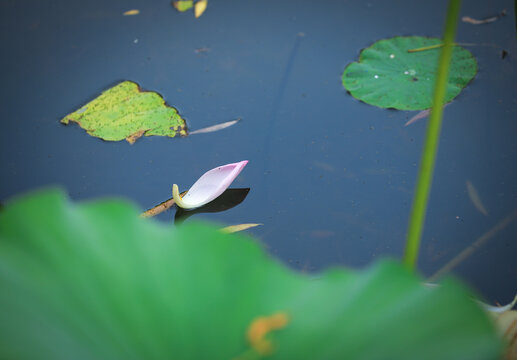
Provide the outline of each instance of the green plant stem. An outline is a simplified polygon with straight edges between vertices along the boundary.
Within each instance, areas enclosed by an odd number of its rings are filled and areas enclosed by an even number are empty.
[[[440,54],[433,99],[433,104],[428,124],[418,177],[409,223],[404,257],[403,263],[414,270],[418,257],[421,237],[431,185],[441,126],[443,107],[448,78],[449,67],[460,8],[461,0],[450,0],[447,12],[443,43],[443,47]]]

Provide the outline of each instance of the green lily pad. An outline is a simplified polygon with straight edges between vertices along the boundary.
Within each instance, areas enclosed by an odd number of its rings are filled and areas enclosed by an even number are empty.
[[[403,110],[421,110],[430,108],[432,104],[432,98],[440,48],[408,53],[408,50],[440,44],[441,40],[437,38],[431,38],[411,36],[412,37],[396,37],[378,41],[369,47],[361,51],[359,62],[353,62],[345,68],[342,79],[344,87],[356,98],[366,103],[383,108],[393,108]],[[469,51],[459,46],[454,46],[452,55],[448,82],[445,99],[446,103],[452,101],[473,78],[477,72],[477,62]]]
[[[446,281],[439,287],[429,288],[400,264],[390,261],[380,262],[360,271],[336,269],[316,275],[296,273],[268,256],[258,243],[246,236],[224,234],[215,228],[197,224],[174,227],[139,218],[139,210],[123,201],[105,200],[76,205],[69,203],[62,191],[41,192],[20,198],[8,204],[0,214],[0,359],[34,359],[256,359],[269,353],[269,359],[455,359],[494,359],[500,355],[501,343],[489,318],[463,287],[454,281]],[[251,324],[269,327],[264,332]]]
[[[173,137],[179,134],[186,135],[186,124],[175,109],[167,105],[164,100],[159,94],[154,92],[142,91],[136,83],[129,81],[125,81],[105,91],[98,97],[62,119],[60,123],[76,122],[91,135],[105,140],[112,141],[126,140],[132,143],[142,136],[148,136],[155,135]]]

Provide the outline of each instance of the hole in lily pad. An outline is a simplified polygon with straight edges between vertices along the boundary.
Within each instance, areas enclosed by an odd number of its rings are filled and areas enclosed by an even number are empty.
[[[351,63],[345,68],[342,79],[344,88],[354,97],[366,103],[383,108],[393,108],[401,110],[421,110],[430,108],[432,104],[432,96],[439,56],[441,49],[437,48],[409,53],[408,50],[422,48],[441,44],[441,39],[412,36],[410,37],[396,37],[377,41],[369,47],[361,51],[359,61]],[[458,95],[477,73],[477,62],[469,51],[459,46],[454,46],[452,56],[445,102],[449,102]]]

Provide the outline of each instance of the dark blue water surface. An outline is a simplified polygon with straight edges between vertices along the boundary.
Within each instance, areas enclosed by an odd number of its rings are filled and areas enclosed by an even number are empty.
[[[192,13],[176,13],[168,0],[58,1],[0,0],[2,90],[1,103],[0,163],[2,171],[0,194],[2,202],[16,194],[49,185],[63,186],[75,201],[107,196],[126,197],[145,210],[169,198],[173,182],[186,190],[202,173],[217,166],[246,159],[250,162],[232,186],[252,188],[244,202],[225,212],[192,215],[187,221],[205,219],[226,225],[253,222],[265,224],[248,231],[266,245],[268,251],[292,266],[312,272],[335,264],[360,268],[383,256],[401,258],[426,121],[403,127],[414,112],[383,110],[357,101],[345,92],[340,79],[345,66],[358,58],[360,50],[383,38],[399,35],[441,36],[447,1],[382,0],[318,1],[283,0],[279,1],[210,0],[206,14],[196,20]],[[517,208],[517,50],[513,1],[464,1],[461,14],[481,19],[507,9],[508,15],[491,24],[477,26],[460,22],[456,41],[479,44],[468,48],[478,60],[479,72],[471,84],[446,108],[436,169],[418,268],[429,276]],[[58,121],[122,79],[135,81],[145,89],[159,92],[186,120],[191,131],[241,117],[243,121],[223,131],[182,138],[146,137],[131,145],[125,142],[106,142],[89,136],[78,125],[64,126]],[[517,222],[513,222],[489,240],[453,271],[491,301],[508,302],[517,290]],[[490,215],[484,216],[473,206],[466,189],[467,179],[475,186]],[[158,221],[173,222],[175,209],[158,216]],[[121,16],[124,11],[136,8],[142,12],[136,16]],[[509,53],[503,60],[501,50]]]

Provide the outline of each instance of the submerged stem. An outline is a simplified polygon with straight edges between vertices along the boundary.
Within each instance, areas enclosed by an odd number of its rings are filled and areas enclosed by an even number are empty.
[[[147,210],[140,215],[142,217],[146,218],[155,216],[167,210],[173,206],[174,206],[176,202],[175,202],[174,198],[170,198],[163,202],[150,209]],[[180,197],[183,197],[187,192],[188,191],[183,191],[185,192],[180,193]]]
[[[504,229],[515,220],[517,219],[517,209],[512,212],[500,221],[492,228],[477,239],[471,244],[461,252],[443,266],[431,276],[426,280],[429,282],[433,282],[440,278],[444,274],[449,272],[458,265],[466,259],[480,247],[497,234]]]
[[[440,48],[445,44],[441,43],[439,44],[437,44],[423,47],[411,49],[408,49],[407,52],[410,53],[418,52],[423,51]],[[456,43],[452,43],[452,45],[456,46],[457,45]]]
[[[418,177],[409,223],[403,263],[414,270],[418,257],[421,237],[431,185],[441,126],[443,107],[447,84],[450,60],[452,55],[454,40],[460,8],[461,0],[450,0],[447,12],[443,43],[443,47],[440,54],[433,98],[433,104],[428,124]]]

